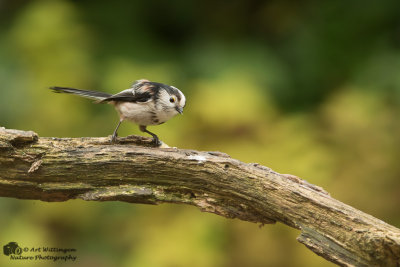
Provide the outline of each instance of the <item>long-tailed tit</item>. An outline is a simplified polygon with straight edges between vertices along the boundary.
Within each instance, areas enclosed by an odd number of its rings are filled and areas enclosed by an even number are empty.
[[[109,103],[114,105],[119,114],[120,119],[116,128],[113,133],[111,141],[115,143],[117,136],[117,131],[122,121],[127,120],[138,125],[140,130],[149,134],[153,137],[153,141],[158,147],[161,143],[156,135],[145,128],[150,125],[155,125],[162,124],[176,115],[182,113],[186,103],[186,99],[183,93],[175,87],[142,79],[134,82],[131,88],[124,90],[119,93],[113,95],[102,92],[92,91],[63,87],[50,87],[54,92],[61,93],[69,93],[96,100],[96,103]]]

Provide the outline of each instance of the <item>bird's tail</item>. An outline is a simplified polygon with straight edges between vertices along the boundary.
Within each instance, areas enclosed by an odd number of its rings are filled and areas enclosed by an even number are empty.
[[[59,93],[66,93],[78,95],[82,97],[83,97],[96,100],[99,101],[103,100],[111,96],[112,95],[107,93],[101,92],[93,91],[77,89],[65,87],[58,87],[54,86],[56,87],[50,87],[54,92]]]

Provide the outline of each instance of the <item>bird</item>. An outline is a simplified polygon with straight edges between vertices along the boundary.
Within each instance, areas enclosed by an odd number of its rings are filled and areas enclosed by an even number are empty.
[[[112,144],[117,141],[117,132],[119,127],[123,121],[129,121],[139,126],[140,131],[150,134],[153,138],[153,143],[157,146],[161,146],[161,142],[157,135],[147,130],[147,126],[152,125],[158,125],[164,123],[176,115],[183,113],[183,110],[186,105],[186,97],[178,88],[161,83],[149,81],[145,79],[141,79],[134,82],[131,87],[116,94],[111,94],[103,92],[77,89],[74,88],[54,86],[49,88],[57,93],[65,93],[72,94],[87,98],[96,100],[95,103],[108,103],[113,105],[119,114],[119,121],[112,135],[111,140]]]

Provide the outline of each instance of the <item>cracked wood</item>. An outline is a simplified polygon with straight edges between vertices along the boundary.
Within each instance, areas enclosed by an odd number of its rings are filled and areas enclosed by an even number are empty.
[[[258,164],[244,163],[220,152],[204,152],[171,148],[151,148],[151,139],[137,136],[119,138],[118,144],[110,144],[109,138],[39,138],[37,134],[31,131],[10,130],[0,127],[0,196],[24,199],[36,199],[46,201],[65,201],[71,199],[79,199],[95,201],[120,201],[149,204],[172,203],[193,205],[206,212],[211,212],[227,218],[235,218],[261,224],[280,222],[302,231],[297,240],[322,257],[339,265],[346,266],[400,266],[400,230],[384,222],[334,199],[323,189],[293,175],[281,174]]]

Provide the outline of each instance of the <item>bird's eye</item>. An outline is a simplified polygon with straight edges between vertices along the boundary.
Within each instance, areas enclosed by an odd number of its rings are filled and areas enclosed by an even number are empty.
[[[176,101],[175,97],[172,97],[168,100],[172,103],[174,103]]]

